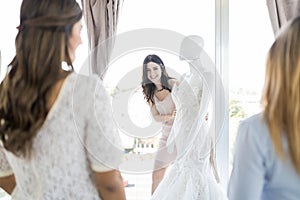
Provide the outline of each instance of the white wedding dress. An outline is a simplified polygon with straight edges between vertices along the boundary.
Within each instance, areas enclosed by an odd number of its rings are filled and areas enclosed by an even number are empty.
[[[208,87],[204,84],[199,76],[191,74],[185,77],[185,78],[177,88],[176,85],[172,91],[172,95],[177,111],[173,126],[167,144],[169,151],[174,151],[176,147],[177,156],[176,159],[169,168],[164,178],[154,193],[151,199],[154,200],[221,200],[226,199],[224,193],[216,181],[211,169],[210,162],[211,136],[209,133],[209,125],[210,120],[205,119],[208,112],[208,105],[211,100]]]

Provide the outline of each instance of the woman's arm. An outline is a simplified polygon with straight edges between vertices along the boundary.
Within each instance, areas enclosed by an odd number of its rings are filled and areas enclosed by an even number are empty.
[[[177,85],[175,86],[178,86],[180,82],[176,79],[172,79],[174,78],[170,79],[169,78],[168,83],[169,85],[172,89],[175,84]]]
[[[8,176],[2,177],[0,179],[0,187],[5,190],[8,194],[11,194],[16,185],[16,183],[14,175],[13,174]]]
[[[161,115],[157,110],[155,106],[155,104],[151,104],[153,105],[150,105],[152,117],[153,117],[155,121],[160,122],[165,122],[171,120],[175,117],[176,111],[173,111],[172,114]]]
[[[150,108],[152,116],[153,117],[155,121],[160,122],[164,122],[174,119],[174,118],[176,114],[176,110],[175,110],[170,114],[161,115],[157,110],[155,104],[150,104]],[[179,82],[175,79],[170,79],[169,78],[168,83],[171,88],[173,88],[174,84],[179,85]]]
[[[100,195],[103,200],[126,200],[125,193],[123,184],[123,180],[119,171],[115,170],[110,170],[112,171],[102,172],[94,172],[94,177],[96,185],[97,188]]]

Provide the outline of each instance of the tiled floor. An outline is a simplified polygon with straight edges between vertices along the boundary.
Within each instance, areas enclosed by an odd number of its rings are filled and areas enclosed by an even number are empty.
[[[122,174],[123,178],[126,180],[128,180],[128,184],[129,184],[125,189],[127,200],[149,200],[151,196],[151,174],[142,174],[134,175],[126,174]]]
[[[127,200],[149,200],[151,195],[151,174],[140,174],[136,175],[130,174],[125,174],[123,173],[122,175],[124,179],[128,181],[128,185],[129,186],[125,187],[126,196]],[[0,187],[0,200],[11,200],[11,198],[3,191],[2,191]]]

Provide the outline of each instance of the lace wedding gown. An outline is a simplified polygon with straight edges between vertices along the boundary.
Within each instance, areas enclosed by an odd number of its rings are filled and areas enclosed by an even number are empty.
[[[172,92],[174,102],[176,106],[177,112],[169,138],[167,144],[170,151],[174,151],[176,147],[177,155],[176,159],[167,172],[163,180],[154,193],[151,199],[154,200],[221,200],[226,199],[224,193],[216,182],[211,169],[209,157],[211,146],[211,137],[209,133],[209,120],[205,120],[208,110],[208,104],[210,100],[208,89],[199,77],[191,74],[185,77],[185,78],[178,87],[175,86]]]

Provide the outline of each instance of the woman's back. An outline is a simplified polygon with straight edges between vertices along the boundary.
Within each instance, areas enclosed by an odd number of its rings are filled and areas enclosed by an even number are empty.
[[[108,168],[104,164],[115,167],[111,165],[118,165],[121,159],[121,152],[114,148],[112,144],[121,144],[114,132],[105,133],[106,130],[111,130],[112,124],[107,122],[107,107],[109,107],[103,87],[97,87],[97,79],[84,77],[72,73],[65,80],[57,98],[47,116],[45,121],[33,142],[32,154],[30,159],[25,159],[17,157],[13,154],[5,152],[15,175],[17,184],[15,189],[12,195],[13,199],[100,199],[98,193],[91,179],[92,169],[98,171],[105,170]],[[115,152],[120,153],[111,157],[107,156],[107,152]],[[100,163],[101,161],[106,163]]]
[[[240,124],[237,136],[235,150],[235,158],[231,178],[229,184],[229,199],[249,199],[279,200],[283,199],[290,200],[295,200],[300,198],[300,177],[296,172],[289,158],[286,158],[285,161],[280,160],[276,154],[273,147],[268,128],[262,117],[262,114],[257,114],[245,120]],[[288,152],[288,145],[286,140],[283,141],[285,152]],[[247,143],[242,142],[247,140]],[[249,194],[246,197],[245,194]]]

